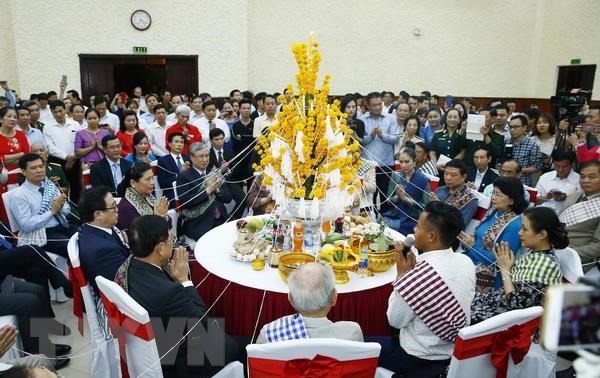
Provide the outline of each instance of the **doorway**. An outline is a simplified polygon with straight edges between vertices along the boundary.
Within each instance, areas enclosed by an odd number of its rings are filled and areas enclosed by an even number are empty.
[[[556,89],[556,95],[558,96],[560,91],[564,90],[568,91],[574,88],[578,88],[591,91],[593,90],[593,86],[596,68],[596,65],[572,65],[568,66],[558,66],[559,70]]]
[[[141,86],[144,94],[153,93],[159,94],[166,89],[178,94],[187,94],[198,93],[198,61],[197,56],[148,56],[126,55],[89,55],[81,54],[80,59],[80,68],[82,97],[85,102],[93,95],[108,93],[111,96],[122,91],[131,95],[134,87]]]

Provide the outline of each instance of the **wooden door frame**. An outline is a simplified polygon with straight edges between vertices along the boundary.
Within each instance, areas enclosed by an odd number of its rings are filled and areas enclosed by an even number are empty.
[[[142,55],[138,54],[78,54],[79,60],[80,83],[83,83],[84,79],[82,68],[82,59],[111,59],[115,60],[122,59],[129,59],[136,58],[141,60],[150,59],[182,59],[180,58],[189,59],[193,59],[195,68],[193,80],[195,89],[195,93],[198,93],[199,84],[198,83],[198,55],[170,55],[146,54]],[[83,87],[82,90],[82,97],[83,95]]]

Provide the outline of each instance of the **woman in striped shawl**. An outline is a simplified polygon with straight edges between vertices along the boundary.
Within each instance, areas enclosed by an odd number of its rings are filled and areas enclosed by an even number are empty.
[[[503,312],[535,306],[543,305],[544,290],[547,286],[561,283],[562,275],[558,261],[555,255],[554,248],[558,249],[567,248],[569,240],[563,224],[560,223],[556,214],[552,209],[544,207],[529,208],[524,212],[521,227],[519,234],[522,246],[529,249],[526,255],[516,261],[513,252],[509,249],[507,241],[497,245],[495,251],[497,264],[501,272],[503,287],[486,294],[476,293],[475,297],[471,306],[471,324],[477,323]]]

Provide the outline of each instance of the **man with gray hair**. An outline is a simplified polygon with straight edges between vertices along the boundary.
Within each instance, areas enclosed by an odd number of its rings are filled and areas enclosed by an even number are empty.
[[[176,107],[175,114],[178,121],[167,129],[165,139],[168,147],[169,136],[174,133],[181,133],[184,137],[184,146],[182,152],[185,156],[189,154],[189,147],[192,143],[201,142],[203,141],[200,131],[197,127],[189,123],[190,109],[187,105],[183,104]]]
[[[263,343],[308,338],[334,338],[352,341],[363,341],[363,335],[359,324],[351,321],[332,322],[327,318],[327,314],[336,303],[337,299],[337,292],[335,288],[335,281],[332,269],[329,265],[314,262],[302,265],[290,274],[288,281],[289,290],[288,299],[292,306],[298,313],[280,318],[264,326],[255,343]]]
[[[206,142],[199,143],[195,142],[189,148],[189,156],[191,163],[191,167],[177,175],[176,184],[181,205],[182,230],[184,235],[194,240],[198,239],[211,229],[225,222],[227,218],[227,211],[224,204],[233,200],[227,185],[223,185],[223,179],[218,170],[208,171],[210,143]]]

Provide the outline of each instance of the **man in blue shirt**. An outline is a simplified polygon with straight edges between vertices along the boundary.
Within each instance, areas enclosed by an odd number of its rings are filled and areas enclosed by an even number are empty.
[[[365,125],[365,134],[362,143],[362,155],[365,159],[374,161],[378,164],[376,182],[377,190],[374,195],[374,203],[376,201],[377,193],[381,193],[380,204],[382,212],[390,206],[385,195],[387,191],[391,174],[394,168],[394,146],[398,143],[400,131],[396,119],[388,113],[381,112],[383,107],[381,94],[377,92],[372,92],[367,95],[366,100],[369,112],[362,116],[361,119]]]

